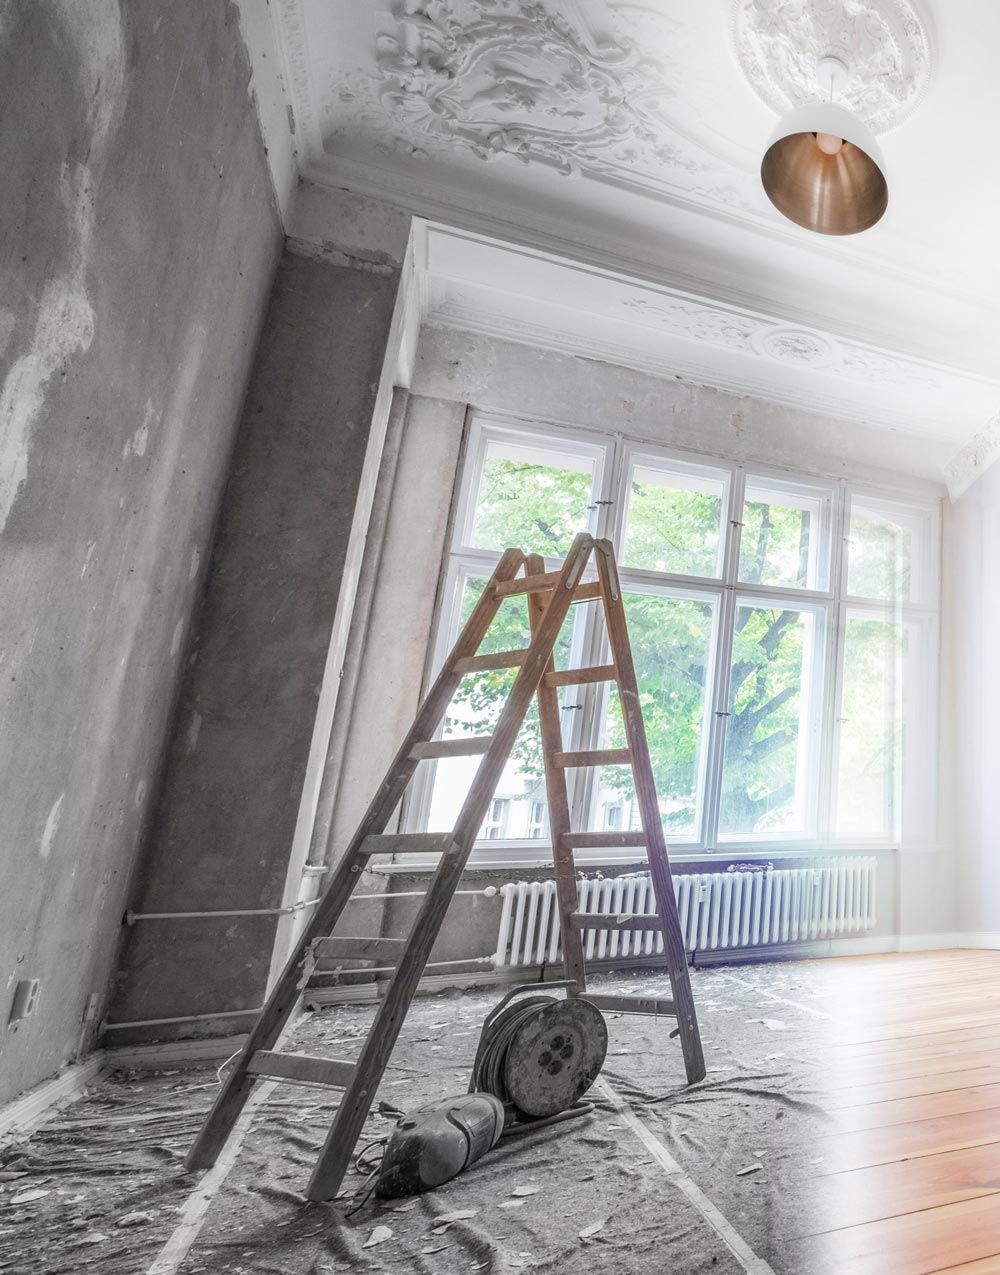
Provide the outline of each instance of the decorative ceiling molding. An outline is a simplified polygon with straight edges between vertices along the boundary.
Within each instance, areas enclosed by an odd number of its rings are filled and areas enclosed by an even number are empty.
[[[621,303],[627,320],[648,322],[686,338],[764,358],[780,364],[812,369],[870,386],[940,387],[945,372],[924,362],[858,342],[790,324],[775,318],[708,302],[662,296],[655,300],[632,296]]]
[[[666,60],[646,53],[670,37],[650,38],[663,19],[651,10],[642,10],[645,26],[636,27],[635,5],[606,4],[607,21],[598,33],[585,27],[574,4],[575,23],[557,7],[539,0],[422,0],[413,10],[395,5],[390,28],[378,34],[374,52],[375,76],[360,71],[337,75],[328,86],[326,116],[339,119],[333,131],[356,131],[375,139],[384,154],[453,160],[456,147],[485,163],[504,158],[552,169],[565,176],[585,174],[650,196],[676,188],[699,200],[758,213],[753,166],[734,174],[731,157],[714,153],[712,138],[693,139],[671,122],[666,108],[677,93]]]
[[[827,54],[839,58],[848,68],[848,77],[835,93],[835,101],[863,119],[873,132],[882,133],[898,124],[918,103],[929,83],[932,67],[931,50],[926,29],[909,0],[734,0],[733,33],[737,56],[747,78],[760,97],[780,116],[818,96],[817,62]]]
[[[432,306],[425,319],[430,326],[472,333],[603,362],[670,379],[681,379],[742,397],[747,396],[815,414],[896,431],[937,441],[939,437],[931,425],[916,420],[903,409],[861,410],[838,389],[836,381],[812,382],[804,387],[773,378],[763,361],[758,373],[720,366],[708,371],[698,355],[685,359],[674,349],[654,355],[627,344],[605,339],[598,342],[570,331],[487,312],[451,299]]]
[[[984,473],[1000,458],[1000,414],[959,451],[945,469],[945,477],[951,501],[955,501]]]
[[[306,153],[314,156],[322,152],[321,134],[315,111],[313,90],[309,70],[308,34],[302,0],[268,0],[276,6],[281,45],[292,96],[294,124],[293,132],[301,133]]]

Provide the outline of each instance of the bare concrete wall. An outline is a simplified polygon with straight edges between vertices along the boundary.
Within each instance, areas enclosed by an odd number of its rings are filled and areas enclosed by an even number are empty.
[[[77,1050],[86,998],[104,993],[179,676],[185,635],[215,519],[251,357],[280,242],[280,230],[247,83],[249,70],[232,5],[221,0],[87,0],[12,0],[0,12],[0,456],[0,917],[0,1101],[53,1072]],[[5,1026],[15,982],[24,977],[41,979],[40,1010],[14,1030]]]
[[[142,883],[134,902],[137,911],[202,911],[273,908],[280,904],[353,510],[398,281],[395,270],[354,270],[286,253],[280,263],[249,390],[202,609],[195,626],[185,683]],[[268,916],[139,923],[129,936],[112,1022],[146,1020],[252,1009],[263,999],[277,918]],[[166,1037],[189,1029],[168,1026],[137,1033]],[[220,1024],[207,1022],[199,1030],[219,1032]],[[117,1031],[115,1042],[135,1038]]]

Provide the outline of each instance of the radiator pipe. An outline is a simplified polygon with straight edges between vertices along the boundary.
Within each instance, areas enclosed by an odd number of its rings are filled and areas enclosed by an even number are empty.
[[[104,1022],[101,1026],[102,1031],[123,1030],[145,1027],[180,1024],[234,1017],[255,1016],[260,1014],[264,1006],[247,1009],[145,1020],[138,1020],[118,1022]],[[466,965],[494,965],[494,958],[490,956],[478,958],[467,958],[449,961],[427,962],[424,969],[433,969]],[[336,969],[327,971],[317,970],[316,973],[333,976],[346,974],[365,975],[388,972],[393,973],[396,967],[385,967],[380,969],[362,968],[351,970]]]
[[[291,914],[316,905],[321,901],[322,895],[315,899],[275,908],[163,912],[143,913],[127,910],[124,915],[124,923],[130,926],[140,921],[153,920]],[[425,897],[426,891],[408,891],[393,893],[377,893],[351,896],[349,902],[368,900]],[[498,886],[489,886],[479,890],[457,890],[454,895],[493,897],[499,894]]]

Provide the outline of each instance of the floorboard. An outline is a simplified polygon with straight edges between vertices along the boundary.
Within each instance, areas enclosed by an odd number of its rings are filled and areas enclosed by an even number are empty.
[[[838,962],[806,979],[811,991],[824,986],[830,1022],[821,1104],[831,1117],[833,1131],[817,1141],[815,1164],[817,1205],[808,1222],[810,1232],[790,1244],[792,1267],[821,1275],[1000,1275],[1000,952],[945,952],[917,957],[887,957]]]

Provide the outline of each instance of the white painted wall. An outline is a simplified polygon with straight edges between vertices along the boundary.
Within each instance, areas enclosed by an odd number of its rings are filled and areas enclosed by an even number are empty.
[[[953,680],[945,695],[955,741],[954,833],[958,869],[958,927],[986,945],[1000,946],[1000,728],[1000,468],[994,467],[981,477],[953,504],[944,545],[945,621],[951,651],[946,670]]]

